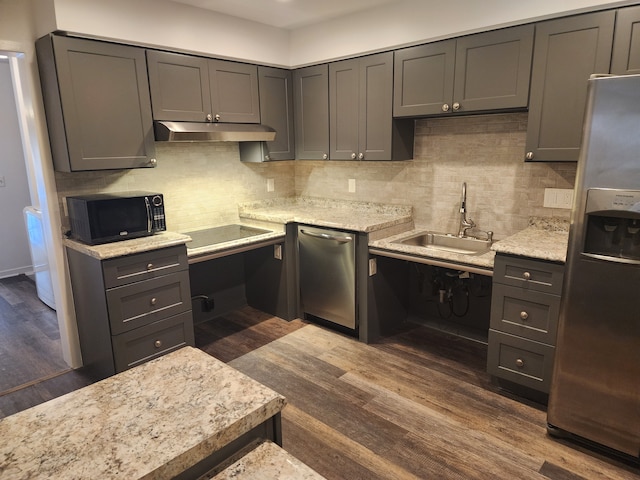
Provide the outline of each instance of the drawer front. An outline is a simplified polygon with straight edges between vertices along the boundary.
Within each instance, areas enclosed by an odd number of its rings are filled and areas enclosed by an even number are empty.
[[[549,263],[541,261],[518,257],[512,257],[501,255],[496,255],[494,265],[494,274],[493,279],[494,283],[499,283],[521,287],[525,289],[560,295],[561,294],[564,271],[564,265]]]
[[[494,284],[493,288],[491,308],[491,319],[490,326],[495,330],[509,333],[529,339],[552,345],[556,343],[557,326],[560,303],[560,297],[535,291],[523,291],[522,288],[498,284]]]
[[[186,248],[183,244],[179,246],[156,250],[107,260],[103,262],[103,273],[106,288],[111,288],[165,275],[179,271],[188,269],[188,264]]]
[[[187,345],[195,346],[192,312],[188,311],[183,313],[122,334],[112,337],[116,373],[123,371]]]
[[[490,374],[545,393],[549,394],[555,349],[553,346],[540,343],[490,329],[489,333],[488,356],[487,370]]]
[[[191,309],[190,289],[188,271],[185,271],[107,290],[107,303],[112,335],[116,335]]]

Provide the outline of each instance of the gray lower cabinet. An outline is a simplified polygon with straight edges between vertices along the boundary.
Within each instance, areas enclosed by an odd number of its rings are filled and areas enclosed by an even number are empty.
[[[616,12],[612,10],[537,23],[532,72],[525,159],[532,161],[577,161],[582,137],[582,129],[587,97],[587,81],[593,73],[609,73]]]
[[[640,74],[640,6],[635,6],[617,10],[615,33],[611,66],[611,73],[620,75],[627,74]]]
[[[299,68],[293,72],[294,92],[295,145],[296,159],[311,160],[325,160],[329,158],[329,93],[328,64]]]
[[[105,378],[187,345],[194,346],[194,336],[188,266],[185,246],[181,245],[127,256],[101,260],[69,248],[67,250],[83,364],[92,375],[98,378]]]
[[[154,120],[193,121],[199,122],[212,121],[239,123],[260,123],[260,112],[258,82],[258,67],[254,65],[161,51],[147,50],[146,54]]]
[[[37,40],[36,50],[50,143],[55,170],[66,172],[88,170],[123,169],[155,166],[155,149],[149,90],[144,49],[130,46],[50,34]]]
[[[489,373],[496,377],[544,394],[549,394],[555,349],[560,300],[564,270],[564,265],[520,257],[514,257],[498,254],[495,260],[493,282],[487,368]]]
[[[240,156],[242,161],[255,162],[281,160],[295,160],[294,118],[293,107],[293,94],[292,71],[283,69],[259,66],[258,69],[260,100],[261,123],[276,130],[276,137],[274,141],[268,142],[239,142]]]
[[[395,80],[393,113],[395,117],[435,115],[481,111],[526,108],[528,100],[534,32],[534,25],[525,25],[402,49],[396,51],[394,60]]]
[[[378,54],[329,64],[329,131],[330,147],[329,158],[333,160],[405,160],[413,157],[413,121],[394,121],[392,109],[393,89],[393,52]]]

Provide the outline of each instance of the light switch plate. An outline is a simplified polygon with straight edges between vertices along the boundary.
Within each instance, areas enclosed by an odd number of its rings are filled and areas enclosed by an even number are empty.
[[[567,189],[545,188],[544,199],[543,207],[552,208],[571,209],[573,202],[573,189]]]
[[[348,179],[348,192],[351,193],[355,193],[356,191],[356,180],[354,179]]]
[[[267,192],[273,192],[275,189],[274,180],[273,178],[269,178],[268,180],[267,178]]]

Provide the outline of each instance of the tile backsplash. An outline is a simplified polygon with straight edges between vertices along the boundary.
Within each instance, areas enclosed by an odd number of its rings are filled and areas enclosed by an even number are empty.
[[[481,230],[493,230],[497,240],[525,228],[531,216],[569,218],[569,210],[543,208],[544,188],[574,188],[576,163],[524,163],[527,113],[510,113],[460,117],[421,119],[416,121],[414,160],[398,162],[287,161],[260,164],[240,162],[237,143],[156,143],[158,167],[146,169],[64,173],[56,172],[60,208],[66,196],[88,193],[139,190],[159,191],[165,195],[168,228],[173,231],[186,231],[238,221],[238,203],[300,195],[335,199],[413,205],[416,225],[447,232],[457,231],[462,181],[467,183],[467,212]],[[267,192],[267,179],[274,179],[275,192]],[[349,193],[349,179],[355,179],[355,192]],[[63,214],[63,228],[68,229],[68,221]]]

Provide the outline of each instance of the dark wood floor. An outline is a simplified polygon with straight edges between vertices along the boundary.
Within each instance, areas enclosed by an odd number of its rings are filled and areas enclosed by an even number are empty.
[[[287,396],[288,403],[282,414],[284,448],[329,479],[541,479],[564,480],[595,479],[640,479],[640,472],[636,466],[568,442],[555,440],[546,435],[544,407],[515,398],[498,390],[485,373],[486,347],[476,343],[445,335],[423,327],[414,327],[375,344],[366,345],[346,336],[300,321],[286,322],[247,307],[216,321],[196,326],[196,346]],[[40,392],[20,392],[0,398],[0,411],[6,415],[9,409],[3,399],[13,396],[13,406],[26,405],[36,397],[60,394],[82,386],[82,376],[77,372],[71,372],[39,385]]]

